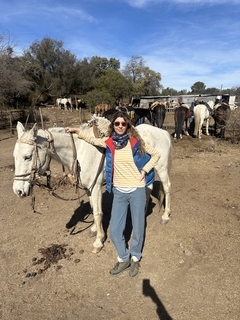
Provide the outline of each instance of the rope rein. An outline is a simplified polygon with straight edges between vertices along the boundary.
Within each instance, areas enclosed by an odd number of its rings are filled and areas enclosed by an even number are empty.
[[[46,163],[48,155],[50,156],[49,167],[52,158],[50,154],[54,154],[54,140],[51,132],[47,130],[44,131],[47,132],[47,140],[48,144],[44,158],[44,162],[38,166],[37,160],[39,159],[38,150],[41,146],[35,140],[18,139],[16,143],[23,143],[28,144],[33,146],[34,148],[32,156],[33,159],[31,171],[23,174],[14,175],[14,180],[28,181],[30,185],[31,205],[33,212],[35,212],[35,196],[33,192],[34,186],[37,186],[44,189],[48,190],[49,194],[59,199],[66,201],[75,201],[80,199],[86,194],[90,192],[91,193],[102,170],[105,158],[105,148],[102,152],[102,155],[98,169],[95,177],[91,185],[88,189],[83,187],[80,182],[80,176],[81,168],[79,163],[77,159],[77,152],[75,142],[72,134],[70,134],[71,144],[73,153],[73,157],[71,169],[71,173],[65,173],[65,169],[62,165],[64,175],[57,183],[54,187],[51,187],[51,171],[49,168],[43,173],[41,173],[41,169]],[[85,190],[84,194],[80,194],[76,197],[65,198],[59,195],[55,192],[67,177],[73,186],[75,186],[75,193],[77,193],[81,190]],[[47,176],[47,182],[48,183],[44,184],[39,180],[41,176]],[[96,133],[96,130],[93,131]]]

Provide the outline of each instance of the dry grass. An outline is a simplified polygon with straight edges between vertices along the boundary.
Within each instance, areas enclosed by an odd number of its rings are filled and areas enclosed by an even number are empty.
[[[229,120],[227,124],[226,130],[231,139],[232,142],[236,142],[240,141],[240,108],[237,108],[237,109],[231,112],[231,115]]]

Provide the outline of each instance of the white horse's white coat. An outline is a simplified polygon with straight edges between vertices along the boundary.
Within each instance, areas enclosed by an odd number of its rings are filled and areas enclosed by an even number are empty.
[[[47,131],[37,129],[35,124],[30,131],[25,131],[22,124],[19,121],[17,125],[18,138],[14,149],[15,171],[15,176],[13,184],[13,192],[20,197],[28,196],[30,189],[30,175],[36,158],[36,167],[40,174],[45,172],[48,168],[51,158],[56,160],[66,167],[70,172],[73,162],[73,152],[70,134],[65,133],[64,128],[51,128]],[[171,158],[171,138],[167,131],[143,123],[136,128],[146,143],[157,149],[160,153],[161,157],[155,167],[161,181],[162,185],[160,189],[160,201],[161,205],[165,194],[165,210],[161,220],[164,223],[168,222],[170,213],[170,197],[171,185],[169,177]],[[90,188],[97,173],[102,155],[101,151],[97,148],[80,139],[75,134],[73,135],[77,153],[77,158],[81,168],[79,180],[84,187],[88,189]],[[104,170],[102,169],[91,192],[89,199],[93,210],[94,219],[94,223],[90,231],[96,234],[96,239],[93,245],[93,252],[99,252],[103,246],[105,237],[102,224],[102,187],[104,179]],[[79,127],[93,136],[93,128],[83,125]],[[49,140],[53,139],[54,152],[51,151]]]
[[[200,104],[194,107],[194,122],[195,120],[194,132],[193,134],[201,140],[203,122],[206,121],[206,135],[209,135],[209,125],[210,113],[206,105],[202,104]],[[208,103],[211,109],[213,109],[213,101],[209,101]]]
[[[57,99],[56,100],[56,104],[61,110],[61,105],[64,105],[64,110],[65,110],[69,109],[67,107],[67,103],[71,104],[70,105],[71,111],[72,109],[72,103],[71,98],[59,98]]]

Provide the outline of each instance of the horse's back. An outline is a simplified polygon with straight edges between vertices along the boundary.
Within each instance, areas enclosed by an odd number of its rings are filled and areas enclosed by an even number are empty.
[[[118,110],[114,108],[110,109],[109,109],[105,111],[104,112],[102,116],[110,121],[111,121],[111,120],[113,116]]]
[[[166,206],[164,215],[161,219],[169,221],[168,217],[170,213],[170,193],[171,187],[170,176],[171,164],[172,166],[171,138],[170,134],[165,130],[146,124],[142,124],[137,127],[137,129],[142,138],[144,139],[145,143],[151,146],[157,150],[160,154],[160,158],[156,164],[155,169],[161,182],[164,192],[166,202]],[[160,198],[161,198],[160,202],[162,203],[163,199],[160,191]]]
[[[165,130],[146,124],[142,124],[136,127],[140,135],[146,143],[159,151],[161,155],[161,157],[159,161],[164,162],[169,157],[171,150],[171,138],[169,133]]]
[[[200,116],[201,118],[204,117],[204,119],[208,117],[209,117],[209,112],[207,107],[205,106],[207,105],[201,104],[200,104],[194,107],[194,115],[196,116]]]

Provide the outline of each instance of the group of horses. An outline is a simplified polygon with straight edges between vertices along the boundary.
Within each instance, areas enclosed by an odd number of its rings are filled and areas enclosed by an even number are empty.
[[[182,139],[183,134],[187,135],[191,135],[195,138],[201,139],[203,123],[206,122],[206,135],[209,135],[209,121],[211,116],[214,120],[214,135],[221,138],[225,137],[226,124],[229,119],[231,111],[230,107],[225,101],[221,101],[215,104],[212,100],[207,103],[201,101],[198,104],[189,106],[183,103],[175,104],[174,107],[174,118],[175,130],[173,134],[174,138],[178,139]],[[105,109],[101,108],[101,115],[97,110],[103,105],[98,105],[95,109],[95,113],[98,117],[100,115],[110,120],[113,114],[118,110],[128,113],[134,126],[144,123],[145,118],[154,126],[162,129],[165,120],[167,107],[167,102],[160,101],[149,103],[149,108],[142,108],[131,106],[119,106],[109,109]]]
[[[73,100],[70,96],[70,98],[57,98],[56,101],[56,105],[59,109],[70,110],[72,111],[73,109],[78,110],[79,110],[86,107],[84,100],[82,99],[74,98]]]
[[[133,125],[138,126],[139,124],[143,124],[145,120],[145,117],[154,127],[155,125],[159,128],[163,128],[162,127],[165,117],[166,109],[162,104],[152,109],[148,108],[150,109],[135,107],[134,105],[122,106],[117,106],[113,108],[107,110],[103,112],[102,116],[106,118],[110,121],[111,121],[112,116],[115,112],[120,110],[121,111],[126,112],[129,116]]]
[[[226,126],[231,114],[231,109],[227,102],[223,101],[216,103],[213,101],[203,102],[195,105],[193,103],[190,108],[188,105],[182,104],[176,107],[174,113],[175,130],[174,134],[174,138],[178,139],[182,139],[182,134],[189,135],[189,133],[195,138],[201,139],[202,134],[202,130],[204,121],[206,122],[205,131],[206,135],[209,135],[209,123],[211,116],[214,120],[214,128],[213,132],[214,136],[221,138],[225,137]]]

